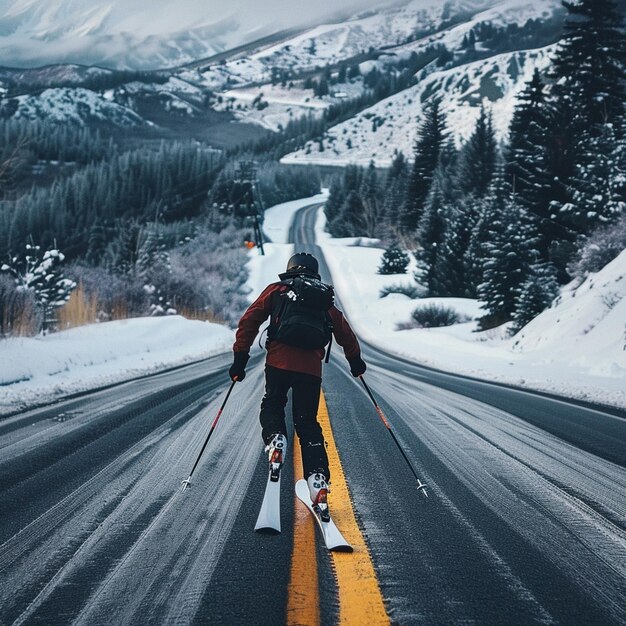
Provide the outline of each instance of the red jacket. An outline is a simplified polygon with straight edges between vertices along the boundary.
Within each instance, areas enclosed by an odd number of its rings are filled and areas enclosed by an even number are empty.
[[[266,362],[270,366],[282,369],[299,372],[321,377],[322,363],[325,353],[324,349],[311,350],[298,348],[275,341],[269,341]],[[271,314],[273,293],[287,289],[283,283],[272,283],[262,292],[255,302],[250,305],[240,320],[236,334],[236,339],[232,349],[236,352],[248,352],[252,345],[262,324]],[[333,326],[333,335],[337,343],[343,347],[345,356],[348,360],[360,354],[360,348],[357,338],[341,312],[334,305],[329,311]]]

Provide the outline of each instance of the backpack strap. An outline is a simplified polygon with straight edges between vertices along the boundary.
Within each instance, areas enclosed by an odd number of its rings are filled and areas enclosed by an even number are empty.
[[[265,331],[267,335],[265,348],[271,339],[271,335],[275,330],[275,319],[280,320],[282,317],[287,304],[284,294],[284,290],[279,290],[272,294],[272,304],[269,323]],[[281,280],[281,284],[288,288],[293,285],[293,279]]]

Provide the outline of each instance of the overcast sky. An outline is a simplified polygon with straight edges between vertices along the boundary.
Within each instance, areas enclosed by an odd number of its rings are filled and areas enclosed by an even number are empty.
[[[145,24],[158,23],[162,17],[182,24],[197,16],[206,19],[220,20],[224,18],[235,17],[253,26],[255,21],[266,24],[270,18],[282,24],[289,25],[322,18],[338,11],[379,6],[391,3],[384,0],[122,0],[0,0],[0,22],[8,23],[28,15],[27,20],[40,25],[44,22],[49,26],[60,20],[65,22],[75,18],[83,22],[85,13],[89,12],[95,16],[105,14],[114,17],[113,21],[119,22],[119,17],[141,13]],[[5,33],[0,28],[0,36]]]

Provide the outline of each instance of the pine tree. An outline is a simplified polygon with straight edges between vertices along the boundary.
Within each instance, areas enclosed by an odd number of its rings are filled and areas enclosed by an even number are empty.
[[[466,194],[473,194],[480,198],[487,192],[495,170],[496,160],[496,142],[491,113],[481,106],[480,113],[474,132],[461,151],[458,168],[458,186]]]
[[[509,131],[510,140],[506,155],[507,159],[507,172],[520,203],[532,213],[545,214],[544,210],[553,196],[549,170],[547,137],[549,137],[551,124],[544,83],[536,68],[532,78],[519,96]]]
[[[339,214],[335,220],[329,226],[329,230],[335,237],[344,237],[359,236],[364,234],[366,230],[366,225],[364,217],[364,208],[360,196],[356,190],[352,190],[348,194]]]
[[[381,236],[392,239],[396,238],[400,235],[398,223],[399,219],[399,215],[405,198],[408,179],[408,165],[403,153],[399,152],[395,157],[387,174],[387,178],[385,184],[384,196],[382,200],[382,228]]]
[[[328,198],[324,206],[324,211],[328,223],[332,222],[338,215],[345,200],[345,195],[342,183],[339,177],[335,176],[332,180],[330,185]]]
[[[515,302],[512,331],[517,332],[543,311],[550,306],[559,293],[559,287],[556,270],[551,264],[540,263],[531,265],[528,277],[520,286],[519,293]]]
[[[42,253],[40,246],[28,244],[23,258],[13,257],[10,265],[4,264],[0,270],[12,275],[18,288],[32,292],[36,302],[41,312],[42,329],[44,333],[49,329],[50,325],[55,323],[54,310],[64,305],[69,299],[72,292],[76,287],[76,283],[64,276],[61,266],[65,258],[63,254],[56,249],[48,250]]]
[[[394,242],[385,250],[382,256],[381,263],[378,269],[378,274],[386,275],[395,274],[406,274],[409,261],[409,257],[399,246],[397,242]]]
[[[365,173],[359,190],[359,194],[363,208],[363,219],[365,226],[365,234],[369,237],[375,237],[381,211],[379,197],[379,188],[378,175],[373,161],[371,161]]]
[[[606,204],[610,205],[607,213],[615,215],[614,205],[619,202],[620,175],[613,166],[613,154],[619,163],[619,142],[623,137],[624,103],[626,96],[624,65],[626,58],[626,37],[617,3],[612,0],[580,0],[574,3],[564,3],[570,15],[566,25],[563,41],[553,60],[552,78],[554,82],[550,97],[552,110],[552,163],[550,172],[558,182],[552,201],[550,216],[562,232],[552,240],[549,258],[556,264],[561,282],[567,279],[566,266],[576,249],[576,240],[588,234],[598,223],[610,217],[601,208]]]
[[[577,166],[570,185],[572,201],[561,207],[561,213],[566,215],[572,225],[586,235],[593,231],[600,225],[612,222],[626,210],[626,143],[624,139],[619,139],[613,125],[608,123],[601,126],[601,134],[597,137],[587,136],[584,146],[584,151],[580,156],[581,161]]]
[[[466,204],[473,204],[470,214],[475,216],[475,221],[470,234],[469,243],[463,258],[468,292],[474,296],[477,292],[478,287],[483,281],[484,246],[490,241],[492,224],[506,211],[507,202],[511,200],[512,194],[511,187],[506,179],[504,166],[501,162],[496,168],[495,174],[488,191],[484,198],[477,198],[470,196],[466,199]]]
[[[438,258],[443,253],[442,245],[446,228],[443,215],[443,208],[444,202],[441,187],[440,177],[436,175],[419,225],[417,238],[418,248],[416,255],[418,262],[418,273],[415,279],[426,285],[429,295],[439,295],[440,291],[437,284],[437,277]]]
[[[481,327],[488,328],[509,321],[513,318],[517,299],[521,291],[521,287],[530,275],[530,268],[536,261],[536,232],[523,208],[513,200],[509,200],[502,214],[496,216],[491,225],[489,241],[484,244],[483,281],[478,287],[479,298],[487,315],[481,319]]]
[[[626,97],[626,87],[624,83],[624,68],[626,61],[626,35],[623,30],[623,18],[618,3],[613,0],[577,0],[573,2],[563,2],[571,17],[566,22],[562,42],[553,60],[552,76],[555,81],[553,92],[557,105],[568,100],[576,114],[572,121],[574,133],[581,132],[594,125],[615,122],[623,116]]]
[[[435,175],[438,179],[440,190],[444,201],[448,202],[456,200],[460,195],[460,191],[457,185],[457,174],[459,154],[452,140],[448,140],[442,147],[438,166]]]
[[[465,208],[460,201],[444,201],[439,213],[445,226],[441,238],[441,242],[437,247],[436,253],[430,276],[430,295],[442,297],[464,297],[468,295],[466,289],[465,268],[462,260],[464,252],[467,246],[467,232],[465,226]]]
[[[547,96],[544,83],[536,69],[533,77],[519,97],[510,128],[510,142],[507,152],[507,170],[517,201],[526,209],[536,224],[539,233],[538,250],[542,259],[547,262],[555,242],[572,239],[572,233],[555,212],[553,203],[567,200],[566,190],[562,182],[570,176],[568,161],[573,141],[561,127],[568,121],[559,118]]]
[[[414,163],[407,187],[407,195],[400,219],[401,225],[404,229],[411,231],[415,230],[419,222],[432,182],[433,176],[439,162],[441,151],[447,136],[445,115],[441,108],[441,103],[439,99],[435,99],[424,109],[424,116],[419,128],[414,150]]]
[[[96,221],[89,230],[89,236],[86,260],[93,265],[97,265],[101,263],[103,255],[106,249],[107,241],[107,234],[106,229],[101,222]]]

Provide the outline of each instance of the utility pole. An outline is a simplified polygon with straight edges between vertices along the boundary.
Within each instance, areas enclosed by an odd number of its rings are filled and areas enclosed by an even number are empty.
[[[241,185],[245,190],[245,198],[243,202],[246,208],[246,220],[253,224],[254,235],[255,243],[259,251],[259,255],[264,255],[263,236],[261,227],[262,215],[264,209],[257,172],[256,163],[253,161],[240,161],[237,169],[235,182]]]

